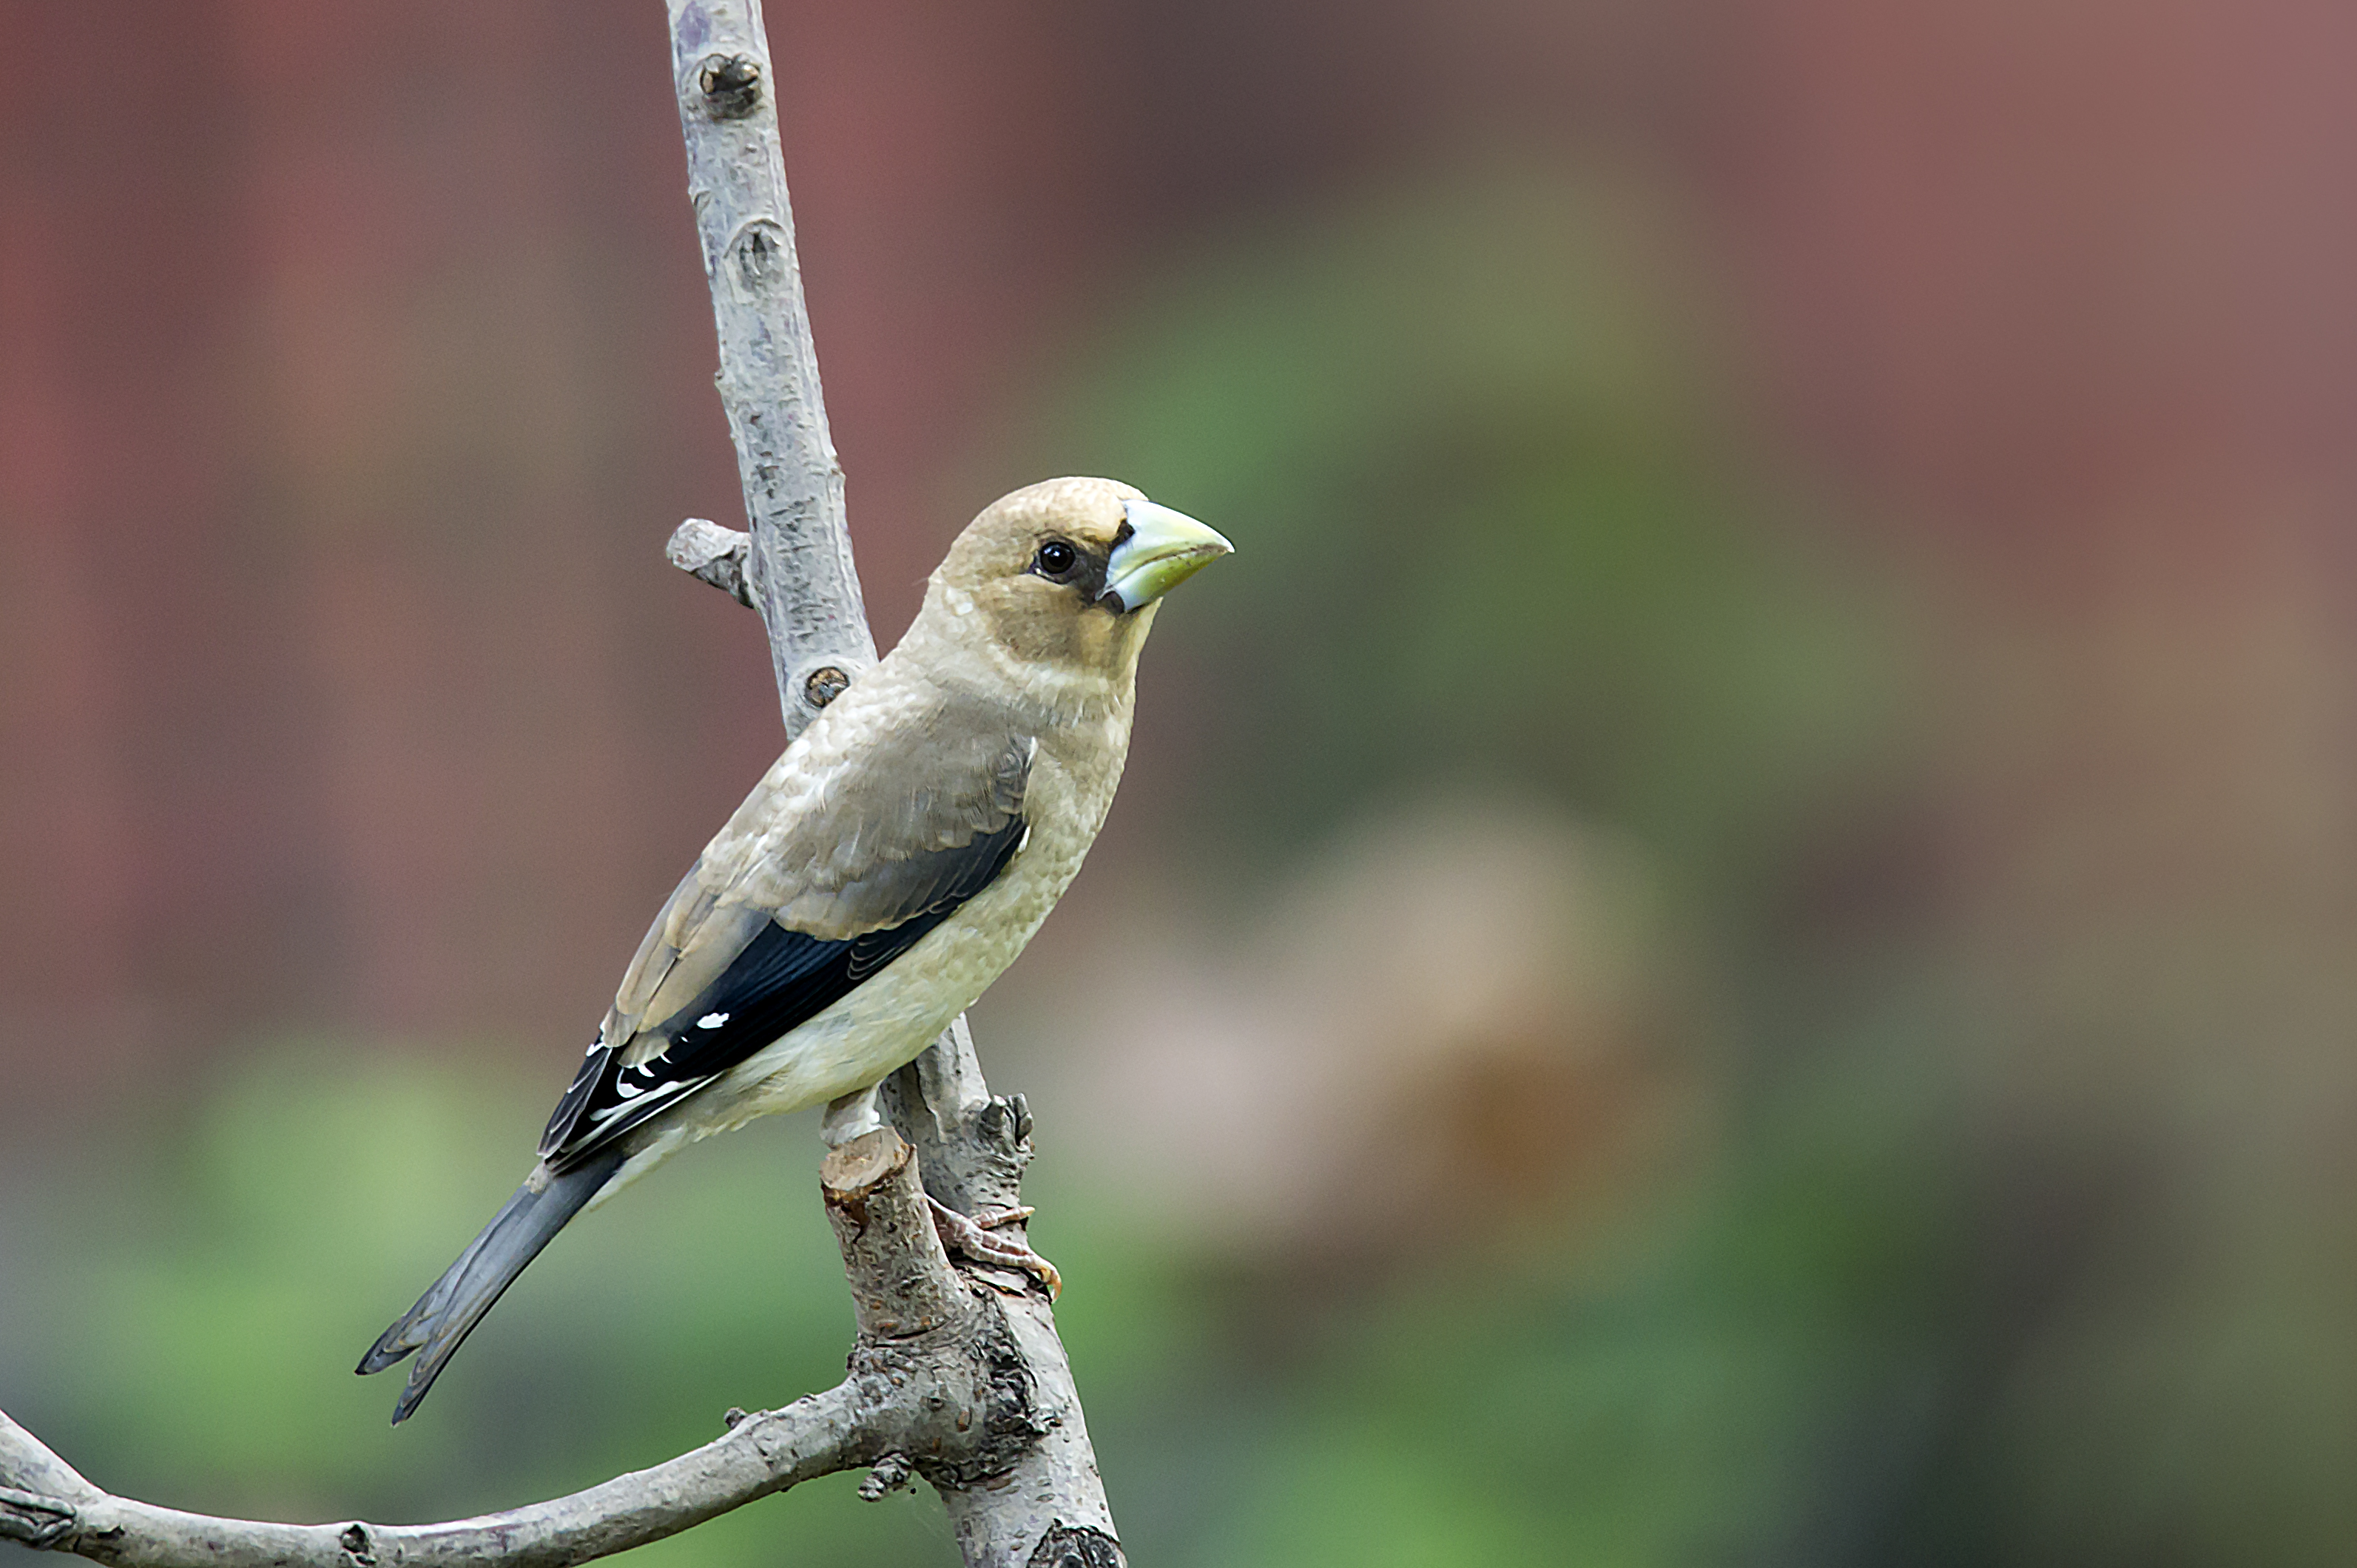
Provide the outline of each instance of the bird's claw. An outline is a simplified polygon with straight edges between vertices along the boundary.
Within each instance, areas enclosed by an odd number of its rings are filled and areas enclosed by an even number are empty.
[[[1027,1205],[996,1211],[972,1218],[927,1197],[939,1235],[948,1249],[974,1262],[993,1266],[1019,1270],[1039,1280],[1049,1290],[1051,1301],[1060,1295],[1061,1277],[1054,1266],[1022,1241],[992,1234],[993,1229],[1026,1220],[1036,1211]]]

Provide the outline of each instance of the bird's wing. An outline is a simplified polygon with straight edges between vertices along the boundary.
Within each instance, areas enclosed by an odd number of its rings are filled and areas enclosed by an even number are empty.
[[[540,1151],[554,1169],[564,1171],[851,993],[996,879],[1029,831],[1022,811],[1036,741],[1003,722],[963,722],[937,707],[876,725],[866,743],[789,753],[700,856],[653,923],[624,978],[606,1024],[549,1122]]]

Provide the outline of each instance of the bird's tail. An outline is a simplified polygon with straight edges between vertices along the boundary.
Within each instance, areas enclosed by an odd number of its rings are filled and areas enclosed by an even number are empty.
[[[397,1425],[413,1412],[457,1348],[512,1282],[548,1242],[611,1178],[626,1156],[616,1150],[551,1178],[537,1191],[529,1184],[520,1187],[446,1272],[404,1315],[388,1327],[355,1369],[363,1375],[385,1370],[414,1352],[420,1352],[391,1418]]]

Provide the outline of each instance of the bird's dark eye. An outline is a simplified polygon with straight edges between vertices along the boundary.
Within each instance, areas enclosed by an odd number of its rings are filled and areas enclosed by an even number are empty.
[[[1034,565],[1040,574],[1051,578],[1060,578],[1071,573],[1078,564],[1078,553],[1072,544],[1060,540],[1050,540],[1040,546],[1036,553]]]

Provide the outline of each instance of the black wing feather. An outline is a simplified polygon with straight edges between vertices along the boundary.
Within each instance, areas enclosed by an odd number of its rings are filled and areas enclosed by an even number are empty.
[[[544,1159],[564,1152],[556,1168],[570,1168],[582,1155],[759,1047],[752,1045],[702,1072],[693,1064],[714,1056],[714,1047],[736,1047],[760,1021],[746,1004],[758,997],[786,996],[829,963],[831,949],[850,947],[850,942],[827,942],[786,929],[767,922],[716,982],[679,1015],[657,1026],[673,1041],[662,1056],[633,1069],[619,1068],[619,1044],[600,1044],[593,1048],[550,1117],[539,1151]],[[696,1028],[695,1019],[722,1015],[728,1022],[717,1031]],[[634,1101],[627,1122],[613,1118],[615,1108]],[[625,1074],[631,1093],[622,1095]]]
[[[880,972],[996,879],[1023,843],[1028,826],[1019,816],[1000,830],[936,856],[945,863],[925,905],[899,923],[847,940],[829,940],[767,922],[716,980],[687,1005],[651,1030],[671,1042],[662,1052],[631,1067],[619,1067],[616,1047],[601,1046],[590,1054],[552,1116],[540,1152],[561,1173],[834,1004]]]

